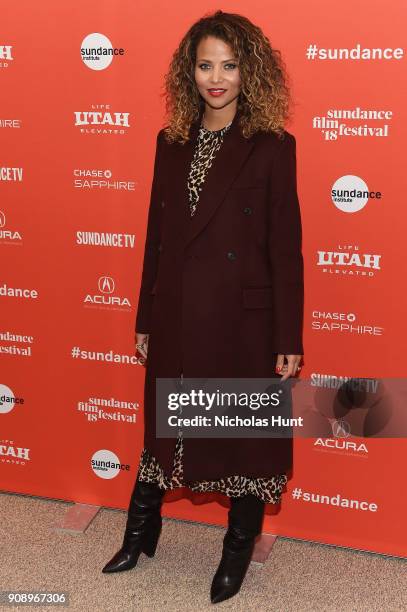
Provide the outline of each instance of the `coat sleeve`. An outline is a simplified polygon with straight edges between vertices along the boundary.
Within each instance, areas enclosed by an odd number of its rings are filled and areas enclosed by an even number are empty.
[[[163,130],[160,130],[157,135],[154,168],[150,197],[145,245],[141,280],[135,326],[136,333],[150,333],[150,325],[151,313],[154,296],[152,292],[156,280],[160,253],[159,249],[161,238],[161,192],[160,185]]]
[[[273,330],[273,352],[283,354],[303,354],[303,341],[302,337],[304,296],[304,282],[303,277],[304,271],[302,251],[302,229],[300,208],[297,191],[296,162],[296,140],[293,135],[285,131],[285,137],[280,145],[272,166],[269,189],[269,237],[268,248],[271,271],[271,282],[273,290],[272,308]]]

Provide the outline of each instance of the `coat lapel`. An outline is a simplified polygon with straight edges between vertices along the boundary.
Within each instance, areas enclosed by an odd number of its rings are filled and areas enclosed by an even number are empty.
[[[179,200],[182,206],[181,218],[182,222],[184,248],[203,230],[225,198],[230,187],[238,175],[240,170],[255,144],[253,138],[247,139],[241,135],[238,120],[240,116],[239,109],[235,115],[229,131],[225,134],[223,142],[208,172],[200,194],[197,210],[191,219],[190,212],[187,182],[202,115],[202,111],[196,121],[191,125],[189,142],[179,146],[177,154],[178,177],[181,182],[180,186],[182,190]]]

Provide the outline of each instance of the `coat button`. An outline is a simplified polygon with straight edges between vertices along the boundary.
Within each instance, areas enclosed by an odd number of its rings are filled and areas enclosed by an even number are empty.
[[[227,253],[227,256],[229,260],[235,260],[236,258],[236,253],[232,251]]]
[[[165,201],[161,201],[161,206],[163,209],[165,205]]]
[[[245,207],[243,211],[246,214],[250,214],[252,213],[252,209],[249,207]]]

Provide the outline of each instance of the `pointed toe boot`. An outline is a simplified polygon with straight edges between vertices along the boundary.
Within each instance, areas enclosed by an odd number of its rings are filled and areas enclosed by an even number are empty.
[[[256,536],[261,533],[265,504],[253,495],[248,495],[241,498],[230,498],[231,506],[228,516],[228,528],[224,538],[221,560],[212,581],[210,593],[211,603],[218,603],[232,597],[238,593],[248,570],[254,549]]]
[[[154,556],[162,528],[161,505],[165,491],[159,488],[156,484],[137,480],[129,504],[128,514],[122,547],[102,569],[103,574],[129,570],[135,567],[141,552],[150,557]]]

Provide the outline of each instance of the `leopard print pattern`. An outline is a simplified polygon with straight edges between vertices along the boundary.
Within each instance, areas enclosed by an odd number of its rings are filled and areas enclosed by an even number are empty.
[[[168,479],[155,457],[150,454],[146,448],[142,450],[138,474],[138,478],[142,481],[158,484],[161,489],[172,490],[178,487],[187,487],[196,492],[219,492],[231,497],[241,497],[251,493],[264,502],[276,504],[280,502],[283,488],[288,481],[286,474],[278,474],[271,477],[253,478],[240,475],[229,476],[216,480],[205,480],[185,482],[183,475],[183,441],[182,434],[179,434],[176,442],[172,474]]]
[[[201,123],[188,178],[188,189],[190,208],[190,213],[191,217],[195,214],[201,190],[209,169],[212,165],[216,154],[223,142],[223,138],[225,134],[229,129],[232,123],[232,120],[223,128],[219,130],[213,131],[206,129]]]

